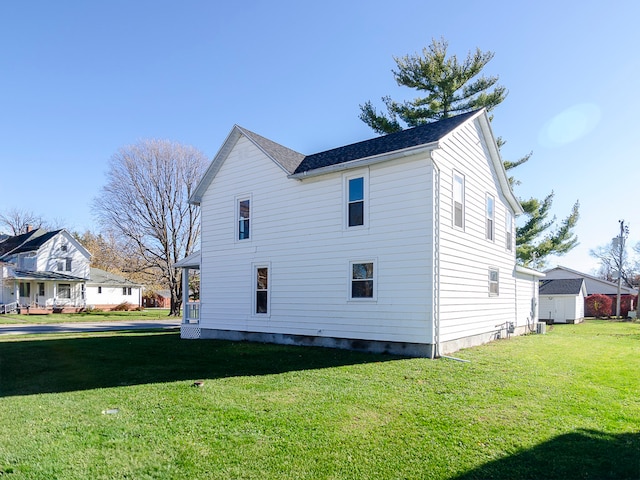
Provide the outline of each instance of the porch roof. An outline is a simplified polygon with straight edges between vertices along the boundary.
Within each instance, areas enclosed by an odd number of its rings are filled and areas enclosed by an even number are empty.
[[[86,279],[51,271],[35,271],[13,270],[13,274],[9,276],[12,278],[22,280],[43,280],[58,281],[62,280],[72,282],[84,282]]]

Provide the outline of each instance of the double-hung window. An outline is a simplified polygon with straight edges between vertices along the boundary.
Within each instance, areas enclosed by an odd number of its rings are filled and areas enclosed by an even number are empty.
[[[494,241],[495,235],[495,201],[493,196],[487,194],[486,201],[486,238],[491,241]]]
[[[453,177],[453,226],[460,228],[464,228],[464,177],[457,172],[454,172]]]
[[[250,232],[251,224],[250,226],[251,210],[251,199],[248,197],[245,197],[237,199],[236,211],[237,227],[237,240],[245,240],[250,239]]]
[[[254,265],[254,308],[253,313],[256,315],[268,315],[270,310],[269,281],[269,269],[268,265]]]
[[[489,288],[489,296],[499,296],[499,273],[498,269],[493,268],[489,268],[488,274]]]
[[[58,298],[69,299],[71,298],[71,285],[69,284],[58,284]]]
[[[368,181],[366,173],[360,173],[343,177],[344,181],[345,213],[345,225],[347,229],[352,228],[362,227],[366,226],[368,212],[367,199]]]
[[[350,299],[375,299],[375,265],[373,261],[366,261],[362,262],[350,262]]]

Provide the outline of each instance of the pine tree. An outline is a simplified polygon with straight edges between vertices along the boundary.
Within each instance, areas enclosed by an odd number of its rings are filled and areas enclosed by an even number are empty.
[[[421,55],[407,55],[403,57],[393,57],[398,69],[392,71],[397,84],[417,90],[425,95],[409,101],[397,102],[388,96],[381,98],[388,112],[379,114],[370,100],[360,106],[361,112],[359,118],[379,134],[386,134],[428,123],[481,108],[485,108],[490,112],[506,98],[508,92],[505,87],[499,85],[497,76],[483,77],[480,72],[494,56],[494,52],[483,52],[479,49],[469,53],[464,61],[459,62],[455,55],[447,56],[448,43],[443,39],[439,41],[434,39],[428,48],[424,48]],[[516,254],[518,262],[526,266],[541,267],[545,265],[545,259],[552,255],[562,255],[576,246],[578,241],[573,231],[579,217],[579,202],[575,203],[570,214],[555,228],[556,218],[549,219],[554,192],[541,201],[535,198],[520,201],[527,221],[516,232]],[[517,160],[503,162],[506,172],[528,161],[532,152]],[[512,186],[520,183],[513,177],[508,178]],[[505,142],[499,137],[497,143],[500,148]]]
[[[506,98],[507,92],[505,88],[497,84],[498,77],[478,76],[483,68],[493,58],[494,54],[476,49],[475,53],[469,53],[463,62],[459,62],[455,55],[447,56],[448,43],[443,39],[439,41],[433,40],[431,45],[423,50],[422,55],[406,55],[402,57],[393,57],[398,69],[392,71],[397,84],[426,93],[426,96],[399,103],[388,97],[381,98],[387,109],[387,114],[379,114],[370,101],[360,106],[361,110],[360,119],[378,133],[387,134],[402,130],[404,125],[412,127],[431,122],[484,107],[490,111]]]

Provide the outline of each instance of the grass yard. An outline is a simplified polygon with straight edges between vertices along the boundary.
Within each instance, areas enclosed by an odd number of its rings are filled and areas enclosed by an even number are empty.
[[[13,337],[0,339],[0,477],[10,479],[438,479],[446,480],[497,479],[640,479],[640,323],[591,321],[582,324],[554,326],[548,334],[513,338],[456,353],[470,363],[444,359],[433,361],[323,349],[212,341],[181,341],[176,333],[161,332]]]
[[[54,313],[43,315],[9,314],[0,315],[0,324],[35,324],[58,323],[83,322],[116,321],[141,320],[163,320],[168,318],[169,309],[147,309],[139,311],[97,311],[74,313]]]

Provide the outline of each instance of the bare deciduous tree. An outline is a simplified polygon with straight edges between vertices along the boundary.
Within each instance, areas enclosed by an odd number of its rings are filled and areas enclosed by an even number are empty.
[[[181,271],[172,266],[179,260],[193,252],[199,240],[200,228],[199,207],[188,203],[188,199],[203,173],[208,161],[204,154],[195,148],[164,140],[143,140],[136,144],[122,148],[111,158],[107,178],[107,182],[94,202],[94,210],[101,225],[110,231],[122,236],[123,244],[131,248],[133,257],[129,259],[129,266],[134,266],[135,270],[151,273],[160,272],[163,282],[171,291],[171,315],[179,315],[182,301]]]
[[[619,272],[624,282],[628,287],[633,288],[633,279],[636,274],[636,267],[629,257],[625,248],[622,253],[622,265],[620,262],[620,254],[619,245],[612,243],[589,250],[590,255],[600,261],[600,265],[597,276],[605,280],[612,282],[616,280]]]
[[[41,216],[37,215],[30,211],[17,208],[12,208],[0,213],[0,229],[5,230],[7,234],[16,235],[26,233],[29,227],[34,229],[43,228],[48,228],[46,221]]]

